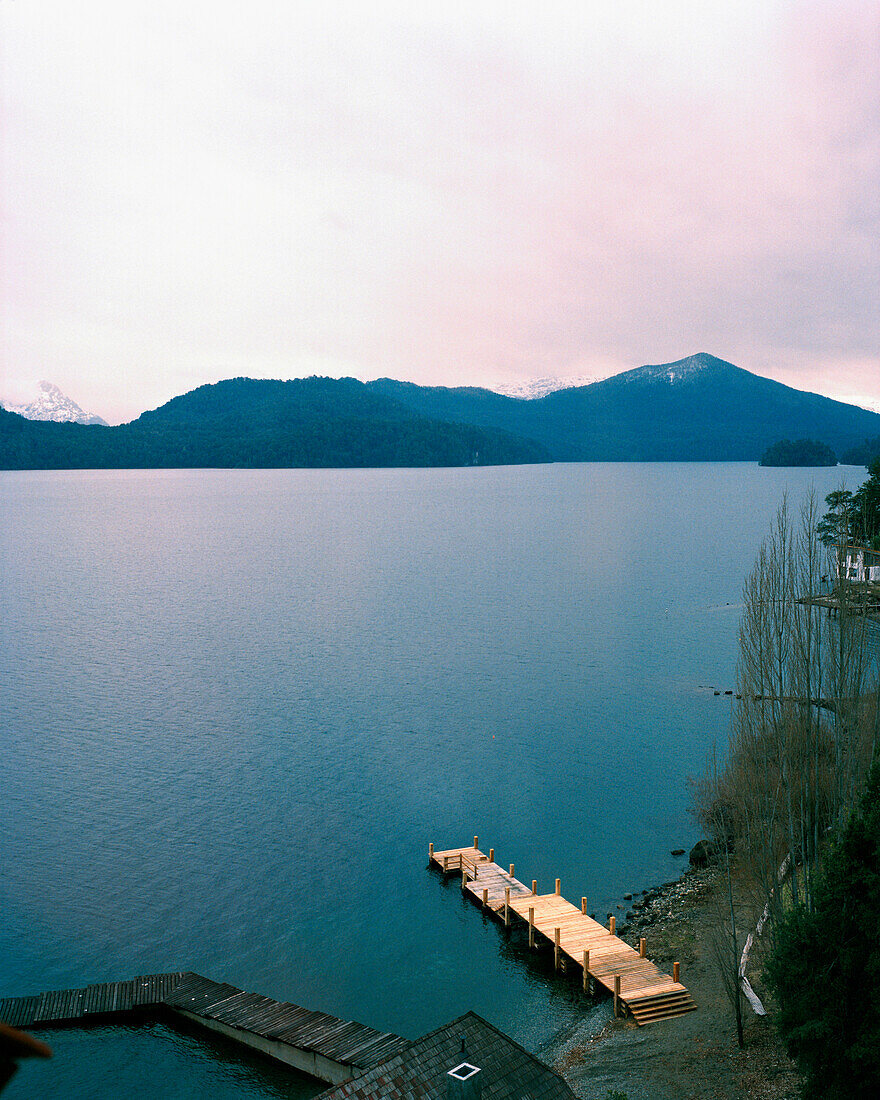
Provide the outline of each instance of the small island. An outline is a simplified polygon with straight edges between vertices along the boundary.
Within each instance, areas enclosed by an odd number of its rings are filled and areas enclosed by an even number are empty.
[[[838,464],[834,451],[826,444],[815,440],[803,439],[795,441],[784,439],[768,447],[759,461],[759,465],[769,467],[832,467]]]

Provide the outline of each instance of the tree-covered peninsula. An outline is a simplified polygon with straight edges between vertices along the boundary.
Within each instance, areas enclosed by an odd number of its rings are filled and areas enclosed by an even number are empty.
[[[829,467],[837,465],[837,458],[832,449],[826,444],[812,439],[801,439],[794,441],[785,438],[767,448],[760,460],[759,465],[767,467]]]
[[[859,465],[870,466],[872,462],[880,457],[880,436],[864,440],[864,442],[844,452],[841,457],[841,462],[848,465]]]

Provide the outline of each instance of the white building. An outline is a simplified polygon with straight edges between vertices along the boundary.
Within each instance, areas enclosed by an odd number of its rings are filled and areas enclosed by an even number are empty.
[[[880,552],[866,547],[856,546],[847,546],[845,552],[845,558],[841,571],[850,581],[863,582],[869,581],[880,583]]]

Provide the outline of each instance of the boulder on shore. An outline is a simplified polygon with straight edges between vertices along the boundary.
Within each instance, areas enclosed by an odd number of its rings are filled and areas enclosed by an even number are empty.
[[[717,860],[719,853],[719,846],[714,840],[706,839],[701,839],[692,847],[689,857],[690,865],[695,868],[705,868]]]

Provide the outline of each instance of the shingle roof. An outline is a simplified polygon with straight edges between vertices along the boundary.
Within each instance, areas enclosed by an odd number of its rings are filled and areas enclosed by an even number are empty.
[[[479,1068],[483,1100],[574,1100],[574,1094],[559,1075],[475,1013],[470,1012],[415,1041],[402,1051],[362,1075],[323,1092],[316,1100],[447,1100],[447,1072],[466,1060]],[[463,1037],[465,1044],[465,1054],[461,1049]]]

